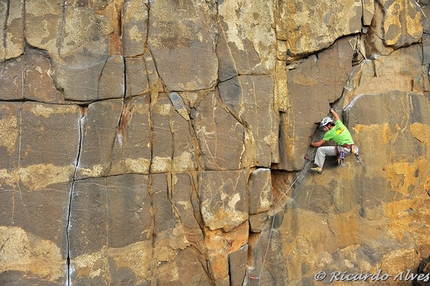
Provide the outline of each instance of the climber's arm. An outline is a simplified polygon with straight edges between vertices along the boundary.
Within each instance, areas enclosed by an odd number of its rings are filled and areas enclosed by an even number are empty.
[[[332,107],[330,110],[330,111],[332,114],[334,118],[334,122],[337,122],[335,121],[340,120],[339,116]]]
[[[311,142],[310,145],[314,147],[318,147],[325,143],[326,141],[323,139],[319,140],[321,141]]]

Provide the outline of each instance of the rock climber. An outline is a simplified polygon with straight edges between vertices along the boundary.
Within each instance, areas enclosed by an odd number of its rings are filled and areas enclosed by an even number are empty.
[[[358,149],[353,140],[351,135],[349,131],[340,119],[338,115],[332,107],[329,112],[333,115],[334,121],[332,118],[328,117],[323,118],[319,126],[326,132],[323,138],[320,141],[312,142],[309,144],[314,147],[319,147],[317,150],[314,162],[315,162],[316,167],[310,169],[320,174],[322,173],[326,155],[327,156],[337,156],[339,153],[339,149],[342,148],[342,150],[346,155],[352,152],[358,155]],[[337,146],[321,146],[326,142],[331,141],[329,140],[333,140]]]

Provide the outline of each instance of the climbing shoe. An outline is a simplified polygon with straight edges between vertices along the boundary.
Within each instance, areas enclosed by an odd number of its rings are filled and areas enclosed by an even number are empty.
[[[322,174],[322,168],[316,167],[309,169],[314,172],[317,172],[318,174]]]

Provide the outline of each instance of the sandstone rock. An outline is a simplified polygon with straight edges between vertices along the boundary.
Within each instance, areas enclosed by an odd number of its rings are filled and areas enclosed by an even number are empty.
[[[273,107],[273,99],[272,95],[273,87],[273,82],[268,76],[241,76],[219,84],[221,98],[235,117],[241,119],[240,121],[246,128],[245,142],[246,146],[243,160],[244,166],[256,166],[269,167],[273,161],[275,164],[279,159],[279,152],[277,144],[278,138],[277,130],[278,126],[278,119]]]
[[[272,269],[275,269],[276,265],[283,267],[286,265],[287,260],[284,258],[278,261],[275,265],[270,265],[270,267],[262,267],[263,263],[265,266],[270,260],[267,259],[268,255],[270,256],[278,252],[273,247],[274,244],[270,243],[269,245],[267,244],[269,240],[269,232],[263,232],[260,234],[254,234],[250,235],[249,240],[249,251],[247,275],[243,281],[252,285],[260,283],[264,285],[271,285],[275,283],[273,275],[277,273],[272,273]],[[267,247],[271,248],[267,253]],[[283,264],[278,262],[283,260]],[[265,225],[269,227],[270,223]],[[285,267],[282,271],[285,273]],[[283,281],[283,284],[289,284],[284,282],[286,281]]]
[[[172,198],[174,205],[174,207],[177,211],[177,215],[185,231],[187,241],[200,252],[204,254],[204,241],[202,229],[201,227],[203,223],[202,218],[200,213],[200,209],[197,190],[195,188],[195,183],[193,179],[189,174],[183,173],[179,173],[172,175]]]
[[[19,155],[21,147],[19,139],[20,135],[21,123],[21,117],[22,103],[9,103],[7,104],[3,103],[0,108],[1,113],[0,122],[0,153],[1,157],[6,159],[0,161],[0,167],[4,173],[19,167]],[[7,184],[11,186],[14,184],[12,182]],[[4,186],[4,182],[0,185]],[[7,177],[2,178],[6,179]]]
[[[109,58],[108,58],[99,77],[98,82],[98,89],[97,99],[104,100],[102,99],[118,98],[122,98],[125,92],[125,88],[124,81],[125,83],[124,72],[124,61],[122,56],[114,56]]]
[[[91,101],[99,99],[118,98],[122,98],[124,94],[124,63],[122,57],[118,56],[111,57],[105,56],[101,56],[88,62],[83,59],[77,59],[72,63],[61,64],[56,67],[56,71],[54,75],[59,87],[64,89],[64,95],[66,99],[80,101]]]
[[[112,153],[110,175],[133,173],[148,174],[150,169],[152,145],[151,136],[151,124],[150,101],[149,95],[145,95],[131,98],[124,103],[116,132],[116,137],[114,134],[114,143]]]
[[[423,65],[429,65],[430,63],[430,39],[428,38],[425,39],[427,40],[423,40]],[[428,73],[428,70],[427,71]]]
[[[129,276],[121,279],[128,280],[137,280],[146,279],[151,267],[151,250],[152,223],[153,219],[150,195],[148,189],[148,177],[144,175],[126,175],[106,178],[95,178],[76,182],[72,195],[69,237],[71,262],[75,270],[72,281],[76,283],[107,283],[106,277],[110,277],[114,281],[119,278],[113,274],[123,275],[127,272],[117,270],[129,268]],[[86,207],[90,203],[91,208]],[[90,187],[90,192],[86,191]]]
[[[323,117],[327,116],[330,104],[336,101],[342,94],[343,88],[348,78],[348,74],[351,69],[351,60],[353,52],[349,45],[348,38],[340,40],[330,48],[319,54],[311,56],[298,65],[293,67],[288,73],[288,101],[290,105],[290,112],[284,115],[280,141],[281,141],[280,153],[282,158],[278,168],[289,170],[294,170],[301,169],[304,162],[303,158],[309,147],[310,140],[310,135],[314,133],[317,125]]]
[[[85,0],[72,0],[67,2],[68,6],[83,7],[90,7],[96,9],[94,10],[99,10],[106,9],[107,6],[111,3],[116,1],[117,0],[111,1],[101,0],[97,1]]]
[[[25,45],[24,34],[24,18],[23,11],[24,1],[20,0],[18,1],[8,2],[4,2],[0,3],[0,15],[2,20],[0,26],[3,33],[2,42],[0,50],[0,62],[10,59],[15,58],[23,54]]]
[[[430,256],[429,258],[422,260],[418,267],[416,275],[417,274],[422,276],[415,277],[417,278],[415,280],[414,278],[413,285],[416,286],[422,286],[426,285],[428,281],[427,278],[428,277],[430,276]]]
[[[417,4],[419,4],[419,9],[422,14],[423,14],[421,18],[421,23],[423,31],[423,41],[426,41],[426,35],[428,35],[430,31],[430,23],[427,18],[428,17],[424,17],[424,15],[428,15],[428,14],[430,10],[430,6],[428,2],[429,1],[421,1]]]
[[[213,285],[213,281],[208,277],[205,262],[196,258],[200,255],[190,248],[178,251],[178,252],[174,260],[160,264],[156,273],[156,278],[150,282],[156,282],[162,285],[172,284],[181,285],[185,284],[196,285]]]
[[[344,107],[353,101],[355,95],[368,94],[368,93],[375,94],[390,92],[391,90],[408,91],[406,92],[423,90],[426,81],[428,81],[427,76],[423,72],[421,68],[422,56],[422,48],[418,45],[412,45],[412,46],[396,51],[387,56],[378,56],[373,60],[365,61],[354,68],[347,86],[343,103]]]
[[[159,74],[168,90],[175,91],[191,91],[213,87],[217,78],[217,60],[215,52],[216,23],[214,19],[215,11],[215,4],[208,2],[193,5],[192,1],[187,0],[185,1],[176,3],[170,2],[155,2],[151,4],[151,14],[148,25],[148,43],[155,60]]]
[[[109,247],[114,248],[121,248],[139,241],[145,240],[149,238],[152,225],[151,214],[151,201],[146,188],[148,184],[148,176],[131,175],[117,176],[109,177],[106,183],[109,187],[106,197],[107,203],[106,210],[109,217]]]
[[[156,173],[170,171],[176,171],[180,172],[188,170],[194,170],[196,166],[194,154],[194,146],[190,131],[190,122],[182,117],[187,115],[184,105],[180,111],[183,116],[180,115],[172,104],[172,101],[164,94],[160,94],[156,101],[151,103],[152,121],[153,126],[151,135],[153,142],[162,142],[162,144],[152,145],[152,151],[151,172]]]
[[[25,55],[1,64],[2,68],[3,74],[0,80],[1,84],[0,86],[2,91],[1,98],[5,100],[19,100],[26,99],[35,101],[55,103],[64,103],[64,99],[62,93],[56,88],[55,83],[52,78],[53,71],[49,56],[46,52],[40,51],[34,49],[28,48]]]
[[[27,103],[3,103],[1,111],[1,152],[3,160],[0,166],[0,195],[2,203],[0,223],[2,246],[1,251],[2,261],[1,266],[2,281],[34,281],[56,284],[64,284],[67,278],[66,262],[67,248],[65,232],[67,223],[67,213],[69,198],[68,190],[71,188],[78,148],[79,129],[78,122],[81,115],[78,106],[71,106],[25,102]]]
[[[53,72],[49,56],[45,53],[32,49],[26,49],[25,60],[24,89],[24,97],[29,100],[48,102],[60,103],[64,102],[64,96],[56,87],[52,77]]]
[[[245,146],[244,140],[245,132],[244,128],[231,113],[222,108],[220,101],[215,93],[211,92],[200,103],[196,109],[197,113],[194,124],[195,131],[199,144],[201,155],[203,160],[204,168],[211,170],[232,170],[237,169],[241,166],[242,156]]]
[[[275,5],[275,1],[249,1],[237,0],[235,1],[223,1],[218,5],[220,21],[220,36],[222,39],[219,46],[218,57],[222,63],[228,63],[225,58],[229,59],[230,65],[237,74],[250,74],[252,73],[265,74],[274,69],[275,63],[275,47],[276,41],[273,27],[274,17],[273,13]],[[220,65],[221,81],[224,77],[224,65]]]
[[[160,142],[152,147],[152,151],[151,172],[154,173],[172,171],[172,158],[174,145],[170,120],[174,110],[169,99],[164,94],[160,94],[156,101],[151,103],[152,118],[153,124],[153,131],[152,138],[153,142]]]
[[[290,240],[291,245],[287,247],[290,251],[278,255],[273,248],[267,266],[272,270],[277,261],[287,258],[288,264],[302,263],[301,267],[290,267],[286,270],[279,269],[270,271],[276,274],[275,280],[292,283],[292,281],[311,281],[314,273],[322,269],[329,273],[333,271],[371,272],[375,273],[383,267],[390,274],[396,274],[418,261],[418,253],[412,249],[427,249],[422,230],[418,227],[413,234],[407,230],[409,224],[423,226],[428,215],[428,211],[420,207],[427,195],[422,192],[422,183],[428,176],[428,171],[424,171],[427,164],[427,150],[422,149],[425,139],[420,134],[427,134],[428,119],[421,110],[429,104],[424,95],[393,91],[379,95],[361,95],[346,110],[348,126],[365,159],[364,165],[355,162],[354,158],[347,157],[347,166],[335,168],[329,166],[325,167],[324,176],[305,176],[293,193],[294,208],[288,209],[279,229],[279,235],[284,237],[273,236],[272,243],[276,245],[278,240],[283,241]],[[317,248],[326,250],[329,255],[323,259],[321,251],[309,251]],[[309,228],[316,230],[319,235],[310,237],[307,233]]]
[[[41,49],[47,50],[51,56],[58,53],[57,44],[58,33],[60,26],[62,9],[60,0],[53,0],[49,1],[41,0],[26,2],[25,9],[25,38],[31,46]]]
[[[0,3],[2,42],[0,46],[0,216],[0,285],[13,285],[313,285],[328,283],[314,280],[317,272],[386,273],[393,275],[415,269],[429,254],[430,189],[428,93],[430,89],[428,38],[430,34],[429,1],[279,1],[209,0],[203,1],[105,0],[20,0]],[[314,156],[308,143],[324,135],[315,126],[332,106],[336,109],[351,132],[363,158],[362,165],[349,155],[343,168],[332,166],[333,158],[328,158],[322,175],[308,173],[311,162],[304,164],[303,155]],[[357,281],[352,284],[407,285],[391,281]]]
[[[81,143],[79,160],[76,174],[77,178],[96,177],[107,175],[111,167],[111,162],[112,150],[117,134],[116,129],[118,126],[123,106],[122,100],[103,101],[90,104],[86,113],[81,122]]]
[[[2,104],[1,131],[2,135],[1,146],[2,154],[5,159],[0,166],[2,171],[2,186],[16,190],[25,190],[30,191],[45,190],[48,186],[60,183],[69,183],[73,176],[75,161],[77,157],[78,123],[80,116],[79,108],[75,106],[47,105],[35,103],[15,104]]]
[[[216,282],[216,284],[222,285],[226,285],[229,283],[228,254],[222,236],[218,235],[213,237],[208,235],[206,238],[207,243],[210,247],[208,250],[209,253],[208,262],[210,268],[213,276],[213,278]],[[212,248],[215,251],[211,252]]]
[[[158,234],[157,240],[161,240],[163,236],[163,232],[171,232],[175,226],[177,222],[171,206],[170,201],[168,178],[165,174],[155,174],[151,176],[151,182],[150,189],[153,208],[154,216],[154,232]]]
[[[272,189],[271,174],[270,169],[259,168],[253,171],[250,176],[249,183],[249,187],[250,205],[249,214],[257,214],[263,212],[268,211],[272,203]]]
[[[375,1],[373,0],[364,0],[363,2],[362,0],[363,10],[362,20],[364,26],[370,26],[371,24],[372,18],[374,17],[375,9]]]
[[[384,55],[388,55],[394,51],[394,47],[385,44],[383,23],[386,17],[384,9],[379,5],[374,5],[374,14],[372,19],[371,24],[363,36],[364,42],[363,47],[364,51],[359,52],[367,59],[371,59],[376,57],[374,56]]]
[[[65,57],[70,56],[68,63],[72,63],[72,57],[77,58],[84,57],[88,60],[98,55],[107,55],[108,48],[106,35],[112,31],[112,28],[104,16],[96,15],[92,9],[79,7],[66,7],[64,17],[62,19],[62,2],[57,0],[51,1],[41,0],[37,0],[26,3],[25,17],[26,33],[26,39],[32,46],[47,50],[52,57],[57,60],[61,58],[67,60]],[[92,53],[86,55],[82,53],[86,48]],[[72,54],[76,52],[76,56]]]
[[[172,113],[170,121],[171,130],[173,137],[173,152],[172,156],[173,158],[172,165],[173,171],[177,172],[190,171],[195,170],[197,166],[194,147],[194,138],[192,132],[192,128],[189,115],[182,98],[178,93],[171,93],[169,96],[170,101],[175,111]]]
[[[109,39],[108,34],[112,32],[112,28],[106,18],[95,14],[91,9],[79,7],[67,7],[64,11],[64,17],[62,17],[61,2],[47,4],[41,0],[37,0],[26,6],[26,24],[29,28],[26,32],[26,38],[32,46],[47,50],[54,62],[54,78],[58,87],[64,89],[64,95],[66,99],[77,100],[94,100],[100,98],[106,98],[117,97],[117,89],[122,90],[121,81],[117,82],[113,91],[114,95],[106,95],[106,91],[111,88],[110,81],[105,82],[104,78],[113,72],[119,72],[123,76],[123,68],[120,64],[119,70],[113,69],[109,71],[111,64],[116,62],[109,59]],[[118,79],[118,73],[113,77]],[[99,87],[102,91],[99,96]],[[104,77],[102,71],[106,72]],[[62,31],[59,35],[57,31]]]
[[[142,56],[132,58],[125,58],[126,80],[126,90],[125,94],[127,98],[128,97],[139,95],[149,92],[149,86],[145,60]]]
[[[360,32],[362,26],[363,8],[361,2],[346,0],[334,3],[330,1],[316,3],[312,1],[296,1],[293,3],[281,3],[280,8],[286,17],[279,19],[278,29],[284,29],[286,36],[284,39],[288,41],[288,45],[289,49],[287,54],[292,57],[309,54],[327,48],[333,44],[338,38]]]
[[[250,214],[249,217],[250,231],[253,232],[257,233],[262,231],[264,229],[264,225],[268,218],[268,216],[267,212],[261,212],[263,213],[253,214],[255,215]]]
[[[106,277],[113,281],[124,283],[124,281],[157,281],[162,284],[188,281],[210,285],[210,281],[202,254],[197,252],[192,248],[188,248],[188,237],[196,247],[201,247],[202,235],[196,232],[199,228],[198,224],[187,216],[187,208],[182,208],[187,201],[182,200],[189,197],[192,191],[181,194],[186,189],[171,190],[170,180],[165,174],[147,175],[131,175],[116,176],[105,179],[97,178],[79,181],[75,185],[72,202],[73,210],[71,216],[71,229],[70,233],[72,264],[76,270],[73,281],[80,283],[95,283],[108,284]],[[190,177],[179,175],[176,187],[183,186],[191,189]],[[172,194],[179,209],[178,215],[184,215],[181,220],[177,220],[169,199]],[[84,205],[89,203],[92,205],[91,212],[86,211]],[[94,243],[87,243],[88,235],[93,235]],[[89,187],[91,192],[84,191]],[[185,234],[183,227],[188,230]],[[80,247],[83,242],[86,246]]]
[[[238,226],[247,220],[248,216],[248,211],[249,205],[245,188],[246,177],[245,171],[229,171],[221,172],[207,171],[199,174],[198,182],[200,187],[199,194],[201,201],[201,211],[205,225],[212,230],[218,229],[222,229],[227,232]]]
[[[381,1],[384,10],[386,15],[383,22],[384,39],[387,46],[393,46],[396,48],[409,45],[418,41],[422,37],[421,13],[419,5],[416,3],[408,1],[401,1],[394,3],[390,1]]]
[[[2,262],[0,268],[0,282],[5,285],[18,282],[24,284],[42,283],[48,285],[60,285],[66,283],[66,263],[60,246],[56,245],[50,241],[43,239],[16,226],[1,226],[0,229]]]
[[[212,274],[216,284],[223,285],[230,285],[230,283],[239,283],[239,280],[243,280],[246,269],[244,261],[239,262],[238,259],[244,257],[242,256],[247,249],[246,243],[249,238],[249,230],[247,222],[242,224],[228,232],[225,232],[221,229],[211,230],[207,228],[205,230],[205,241],[207,249],[209,265]]]
[[[172,129],[173,140],[172,169],[173,171],[178,172],[191,171],[196,170],[197,164],[195,154],[193,138],[191,136],[191,129],[190,122],[184,119],[178,112],[173,112],[172,117],[171,123]]]
[[[148,51],[144,53],[144,60],[146,67],[147,74],[149,86],[150,90],[154,92],[165,92],[165,88],[164,88],[162,80],[159,75],[155,61],[154,57],[152,55],[149,51],[149,49],[146,50]]]
[[[140,0],[132,0],[134,1],[129,1],[124,4],[123,13],[122,23],[123,37],[123,42],[124,56],[127,57],[142,55],[144,52],[144,46],[146,42],[147,38],[147,32],[148,10],[147,6],[145,5],[146,1]]]
[[[59,88],[64,90],[64,99],[84,102],[87,101],[93,101],[98,99],[99,90],[99,78],[108,59],[107,55],[102,57],[99,57],[90,61],[81,63],[80,60],[74,60],[73,63],[68,63],[56,65],[53,76]]]
[[[79,127],[78,121],[81,115],[79,108],[73,105],[57,105],[34,103],[29,102],[23,104],[21,112],[21,119],[19,148],[20,152],[19,163],[19,168],[34,168],[32,172],[24,172],[21,178],[21,182],[27,190],[36,190],[48,186],[53,183],[68,182],[72,179],[78,149]]]
[[[248,253],[248,247],[249,246],[245,245],[235,252],[231,253],[229,257],[229,272],[231,277],[230,278],[230,285],[234,286],[237,285],[243,285],[244,278],[246,273],[246,262]]]
[[[156,174],[151,176],[151,184],[150,188],[154,217],[154,233],[156,233],[154,248],[154,257],[156,264],[154,271],[155,276],[155,280],[162,284],[173,283],[181,284],[185,281],[191,280],[194,284],[200,281],[204,284],[209,283],[204,256],[194,248],[189,247],[192,243],[199,248],[203,238],[197,230],[196,222],[186,216],[181,207],[184,202],[179,198],[190,196],[192,191],[190,181],[183,175],[178,178],[186,189],[178,189],[178,183],[174,184],[176,191],[170,184],[171,178],[165,174]],[[173,204],[177,207],[173,208],[169,202],[172,197],[176,198]],[[178,192],[185,192],[183,195]]]
[[[25,61],[23,56],[10,60],[0,64],[2,75],[0,78],[0,96],[1,100],[24,100],[23,83],[23,71],[25,67]]]
[[[284,113],[288,112],[289,108],[290,108],[289,104],[288,89],[288,69],[286,65],[284,60],[277,60],[275,69],[274,84],[274,92],[273,96],[274,104],[274,108],[275,112],[280,113],[280,112]]]
[[[381,268],[385,269],[389,273],[394,273],[400,278],[399,274],[403,276],[401,283],[404,285],[411,285],[411,278],[407,279],[410,281],[407,281],[406,276],[408,265],[414,264],[419,258],[417,252],[412,249],[402,249],[400,250],[396,250],[384,255],[383,260],[381,264]]]
[[[123,14],[122,14],[124,7],[124,0],[113,0],[111,1],[102,1],[90,2],[88,6],[94,8],[97,15],[103,16],[108,20],[110,25],[112,29],[108,36],[109,36],[109,55],[123,55],[123,30],[121,26]]]
[[[218,70],[220,81],[223,82],[227,80],[231,79],[236,76],[238,72],[235,65],[234,60],[231,56],[218,56]],[[217,42],[216,49],[216,54],[219,55],[228,55],[229,53],[229,48],[227,44],[227,40],[225,35],[221,34]]]
[[[75,59],[80,57],[88,60],[94,57],[108,55],[109,41],[108,35],[113,32],[113,28],[106,17],[94,13],[94,10],[88,8],[72,7],[67,7],[64,12],[64,19],[61,23],[59,28],[64,30],[64,35],[59,34],[60,45],[55,47],[59,50],[58,55],[67,62],[69,60]],[[87,50],[91,52],[89,54],[85,52]]]

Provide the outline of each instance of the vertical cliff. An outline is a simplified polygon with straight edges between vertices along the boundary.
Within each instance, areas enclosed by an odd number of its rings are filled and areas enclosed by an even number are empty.
[[[315,285],[336,281],[334,273],[389,275],[386,279],[355,279],[356,283],[383,285],[412,285],[405,273],[416,273],[421,261],[430,256],[430,149],[430,99],[430,3],[426,0],[341,0],[337,1],[225,0],[5,0],[0,2],[0,19],[2,34],[0,55],[0,284],[87,285]],[[338,111],[359,147],[363,163],[348,155],[345,166],[336,166],[328,158],[323,174],[311,174],[305,156],[312,158],[316,150],[308,144],[323,135],[316,125],[332,106]],[[315,279],[323,271],[328,275],[324,282]]]

